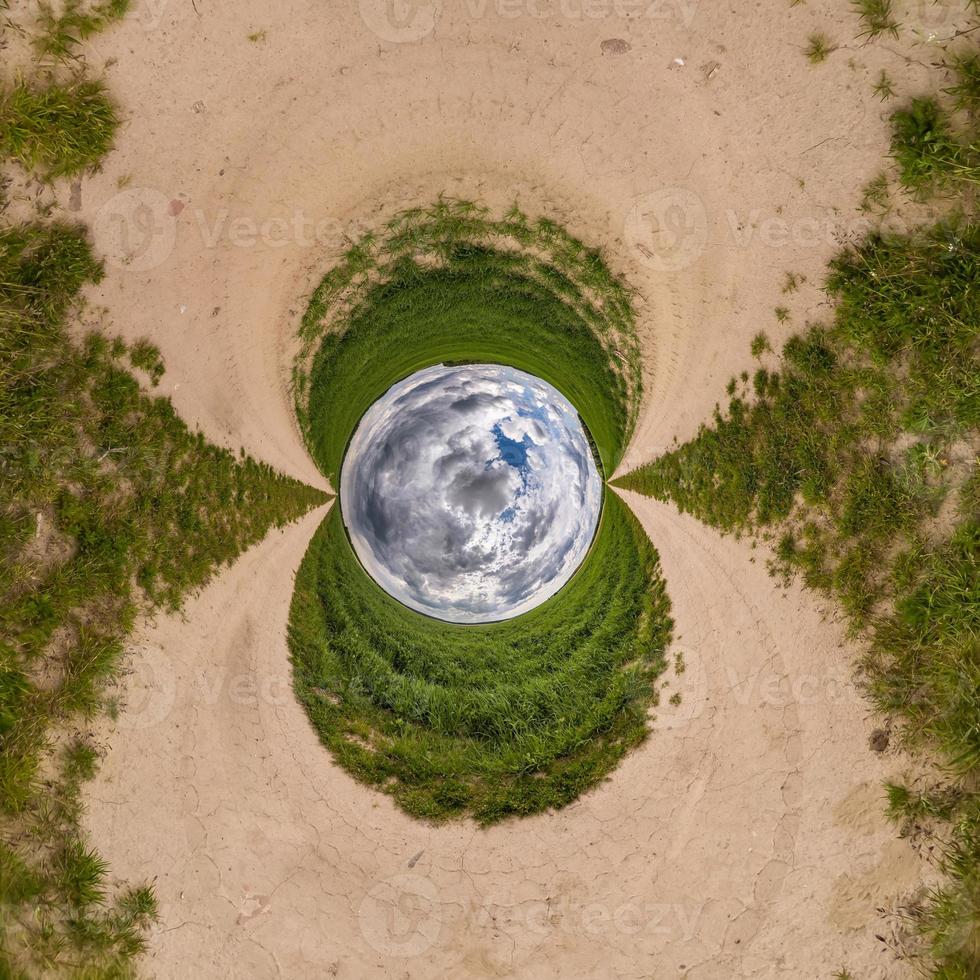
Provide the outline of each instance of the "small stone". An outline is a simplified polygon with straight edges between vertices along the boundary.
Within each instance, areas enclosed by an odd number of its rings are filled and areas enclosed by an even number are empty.
[[[619,38],[609,38],[600,42],[600,49],[603,54],[621,55],[626,53],[631,50],[631,46],[626,40]]]

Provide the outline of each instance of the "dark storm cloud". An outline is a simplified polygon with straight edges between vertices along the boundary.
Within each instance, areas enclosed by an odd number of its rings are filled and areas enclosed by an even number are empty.
[[[494,365],[470,365],[456,368],[432,367],[395,386],[366,413],[351,443],[341,478],[341,504],[354,547],[366,568],[387,591],[415,609],[458,622],[490,621],[520,614],[554,593],[570,577],[588,549],[598,518],[602,486],[576,412],[552,386],[519,371]]]

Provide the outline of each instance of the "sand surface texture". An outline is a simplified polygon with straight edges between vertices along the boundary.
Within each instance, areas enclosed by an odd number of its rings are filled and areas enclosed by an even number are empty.
[[[157,342],[169,367],[161,386],[192,426],[322,487],[297,431],[288,386],[296,325],[310,290],[343,246],[344,237],[441,192],[551,215],[606,253],[637,289],[647,388],[641,422],[623,468],[648,460],[707,418],[731,374],[750,368],[749,339],[764,328],[776,344],[793,326],[776,324],[773,307],[819,316],[821,270],[842,236],[860,230],[859,188],[879,170],[887,135],[871,85],[883,64],[904,85],[924,84],[929,70],[880,45],[861,47],[852,16],[770,0],[757,4],[519,0],[434,4],[143,0],[128,21],[89,50],[90,61],[115,60],[108,73],[128,120],[104,173],[83,182],[78,209],[108,260],[108,278],[91,297],[116,332]],[[771,581],[762,549],[721,536],[662,504],[625,494],[661,554],[686,670],[672,674],[651,738],[600,787],[563,811],[481,830],[466,822],[434,829],[409,818],[335,766],[291,694],[284,630],[294,574],[323,510],[258,544],[175,616],[142,626],[107,760],[88,797],[91,836],[122,880],[155,879],[163,913],[144,970],[154,977],[735,977],[828,978],[844,966],[863,980],[906,975],[874,935],[886,929],[878,912],[918,881],[922,869],[882,816],[880,783],[903,763],[867,749],[872,720],[849,680],[854,651],[835,616],[813,595]],[[843,44],[823,66],[810,67],[801,50],[815,28]],[[944,6],[923,3],[907,17],[925,33],[952,28]],[[801,291],[781,295],[785,270],[809,277]]]

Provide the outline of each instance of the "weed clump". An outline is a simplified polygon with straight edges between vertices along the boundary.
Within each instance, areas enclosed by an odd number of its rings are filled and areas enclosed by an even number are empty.
[[[49,178],[68,177],[96,167],[112,146],[119,121],[113,104],[101,82],[88,80],[66,85],[53,84],[40,89],[22,81],[0,98],[0,156],[12,158],[29,170],[36,171]]]
[[[980,182],[980,171],[976,166],[975,149],[958,141],[948,114],[934,97],[914,98],[908,106],[895,111],[892,116],[892,154],[898,167],[900,181],[909,189],[920,192],[935,190],[956,180],[964,180],[974,183]]]
[[[964,191],[969,194],[980,184],[980,115],[980,54],[971,51],[955,54],[949,66],[956,82],[943,92],[952,98],[949,109],[933,96],[914,98],[905,106],[895,111],[891,117],[891,151],[898,168],[900,181],[906,188],[921,197],[939,192]],[[966,124],[958,126],[951,113],[960,113],[966,117]]]

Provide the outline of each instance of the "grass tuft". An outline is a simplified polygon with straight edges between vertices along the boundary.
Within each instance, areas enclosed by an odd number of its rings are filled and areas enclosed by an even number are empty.
[[[35,47],[41,56],[65,59],[73,56],[77,47],[81,42],[102,31],[111,24],[122,19],[130,9],[130,0],[102,0],[93,4],[87,4],[82,0],[62,0],[58,10],[51,3],[43,2],[39,4],[38,28],[40,32],[35,39]]]
[[[112,146],[119,122],[115,108],[100,81],[81,81],[67,85],[52,84],[42,89],[20,82],[0,98],[0,156],[14,159],[28,170],[37,171],[50,179],[73,176],[96,167]]]
[[[861,19],[863,30],[858,36],[868,40],[872,40],[883,34],[888,34],[897,39],[899,35],[899,26],[894,17],[893,0],[852,0],[852,4]]]
[[[873,87],[873,91],[878,98],[883,102],[895,96],[894,83],[886,71],[882,69],[879,74],[879,76]]]
[[[153,344],[147,340],[141,339],[132,344],[129,349],[129,361],[133,367],[144,371],[149,375],[151,382],[154,387],[158,385],[165,371],[164,365],[159,349]]]
[[[817,32],[810,35],[807,41],[807,45],[804,49],[804,53],[808,60],[813,64],[823,63],[836,48],[832,41],[823,33]]]
[[[958,52],[952,56],[950,67],[956,79],[955,84],[943,90],[947,95],[951,96],[954,110],[966,112],[975,120],[980,116],[980,52],[972,51]]]
[[[980,150],[975,132],[964,134],[965,138],[958,137],[949,114],[934,97],[913,98],[908,105],[895,111],[891,117],[892,136],[891,151],[898,168],[900,181],[908,189],[920,195],[941,191],[960,181],[973,185],[980,184]]]
[[[890,206],[889,183],[887,174],[883,172],[875,176],[863,189],[861,201],[859,206],[860,210],[866,213],[883,213],[888,211]]]

